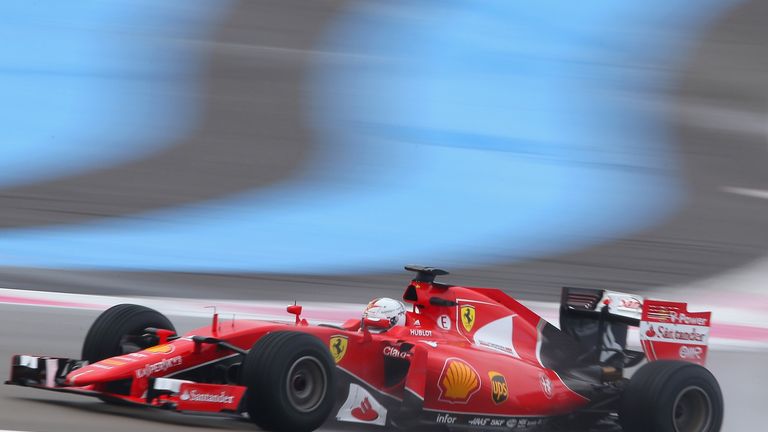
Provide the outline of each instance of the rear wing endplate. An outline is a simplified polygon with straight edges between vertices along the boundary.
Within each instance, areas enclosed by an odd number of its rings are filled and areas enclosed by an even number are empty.
[[[561,327],[575,318],[593,319],[602,323],[599,329],[601,334],[608,323],[618,323],[639,328],[640,342],[646,357],[651,361],[664,359],[673,360],[682,360],[704,365],[707,357],[709,332],[711,321],[711,312],[688,312],[686,303],[645,299],[638,295],[598,289],[572,288],[563,288],[560,310]],[[563,329],[567,332],[576,333],[573,329]]]
[[[664,359],[684,360],[701,365],[705,364],[708,351],[708,343],[711,320],[711,312],[688,312],[686,303],[651,300],[647,300],[644,305],[640,328],[640,338],[643,349],[647,357],[650,361]]]

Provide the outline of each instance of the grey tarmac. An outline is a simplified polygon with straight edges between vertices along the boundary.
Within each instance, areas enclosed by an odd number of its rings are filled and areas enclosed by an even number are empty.
[[[67,395],[13,386],[0,386],[0,429],[36,432],[113,432],[205,430],[259,430],[247,420],[173,413],[159,410],[112,406],[91,398],[74,395]],[[0,305],[0,371],[8,371],[1,364],[10,361],[11,356],[18,353],[43,354],[67,357],[78,357],[85,334],[99,312],[30,306]],[[712,351],[708,366],[717,377],[723,389],[726,408],[724,432],[736,432],[754,430],[768,421],[764,396],[768,383],[765,367],[768,362],[768,352],[732,352]],[[170,317],[181,333],[205,325],[209,322],[203,319]],[[328,422],[321,431],[370,431],[385,430],[380,428]]]

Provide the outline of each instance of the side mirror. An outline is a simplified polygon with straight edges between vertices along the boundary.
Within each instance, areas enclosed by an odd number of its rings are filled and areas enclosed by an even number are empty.
[[[295,315],[295,324],[298,325],[302,322],[301,321],[300,316],[302,312],[302,306],[295,304],[287,307],[286,309],[288,313]]]
[[[169,340],[174,339],[174,336],[176,336],[176,332],[171,330],[154,328],[153,327],[149,327],[145,329],[145,333],[157,336],[158,340],[158,345],[166,344]]]
[[[364,318],[361,322],[361,329],[363,332],[363,337],[361,342],[365,343],[371,341],[371,334],[368,328],[384,329],[388,329],[391,327],[389,320],[381,319]]]

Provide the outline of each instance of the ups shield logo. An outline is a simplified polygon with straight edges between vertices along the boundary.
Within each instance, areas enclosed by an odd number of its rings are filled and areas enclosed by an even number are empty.
[[[494,403],[498,405],[504,402],[508,399],[508,386],[505,377],[499,373],[491,370],[488,374],[491,381],[492,398]]]
[[[335,335],[330,338],[329,345],[330,352],[335,362],[338,363],[342,360],[346,353],[348,344],[348,337],[340,335]]]
[[[471,332],[474,326],[475,322],[475,318],[476,314],[475,307],[470,305],[462,305],[460,308],[461,321],[464,328],[466,332]]]

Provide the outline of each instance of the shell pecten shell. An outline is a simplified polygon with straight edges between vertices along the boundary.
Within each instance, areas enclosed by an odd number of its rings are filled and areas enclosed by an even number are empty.
[[[462,360],[454,358],[448,358],[446,362],[439,380],[439,386],[441,391],[440,400],[451,403],[466,403],[474,393],[478,391],[480,387],[480,378],[477,372],[467,363]]]

